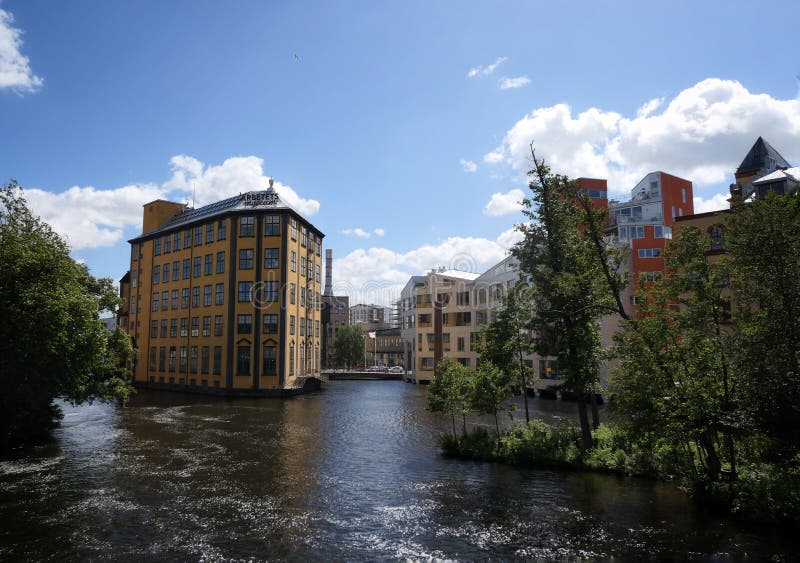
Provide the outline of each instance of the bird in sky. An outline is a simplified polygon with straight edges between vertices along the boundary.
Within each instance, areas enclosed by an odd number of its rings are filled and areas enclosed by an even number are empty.
[[[300,57],[299,54],[295,53],[293,53],[293,58],[294,60],[299,62],[300,61]]]

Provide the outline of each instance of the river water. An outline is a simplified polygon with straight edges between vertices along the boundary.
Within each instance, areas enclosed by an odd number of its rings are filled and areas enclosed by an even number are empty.
[[[294,399],[224,399],[142,391],[128,408],[97,404],[65,408],[65,418],[52,444],[0,461],[0,560],[216,560],[220,559],[365,560],[446,558],[633,559],[761,560],[777,552],[789,558],[800,550],[798,539],[773,531],[750,531],[694,510],[683,493],[669,484],[614,476],[526,469],[449,459],[440,455],[435,438],[447,422],[424,410],[426,388],[396,381],[330,382],[323,392]],[[534,414],[549,421],[573,416],[574,404],[532,399]]]

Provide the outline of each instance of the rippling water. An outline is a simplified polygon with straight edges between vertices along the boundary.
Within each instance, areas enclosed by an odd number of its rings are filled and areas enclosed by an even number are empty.
[[[245,559],[345,559],[440,558],[643,559],[762,559],[779,552],[789,557],[800,550],[797,540],[775,531],[749,532],[694,511],[683,494],[668,484],[613,476],[533,470],[447,459],[439,454],[435,438],[445,423],[424,410],[425,388],[399,382],[331,382],[322,393],[289,400],[261,399],[228,400],[142,391],[128,408],[97,404],[65,409],[66,416],[53,444],[0,462],[0,559],[188,560]],[[535,414],[550,420],[573,416],[574,404],[533,399]]]

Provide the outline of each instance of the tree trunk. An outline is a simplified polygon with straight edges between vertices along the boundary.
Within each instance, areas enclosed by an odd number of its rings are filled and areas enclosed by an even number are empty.
[[[499,455],[500,449],[500,437],[499,426],[497,412],[495,410],[494,415],[496,430],[497,441],[496,442],[496,455]]]
[[[521,346],[521,342],[518,342],[518,350],[522,380],[522,391],[524,398],[525,412],[526,420],[526,424],[529,424],[530,421],[529,410],[527,388],[527,372],[524,364],[522,350]],[[519,334],[518,339],[519,341]]]
[[[462,414],[462,436],[465,437],[466,437],[466,416],[463,412]]]
[[[589,395],[592,417],[592,426],[595,430],[599,427],[600,423],[599,418],[599,414],[597,401],[595,393],[590,393]]]
[[[586,450],[592,448],[592,438],[586,405],[585,397],[585,393],[578,393],[578,410],[581,429],[582,443],[582,450]]]
[[[455,416],[453,412],[451,412],[451,417],[452,425],[453,437],[455,441],[457,438],[455,423]]]
[[[717,452],[714,446],[714,438],[715,432],[710,429],[704,432],[700,437],[700,443],[705,453],[707,473],[712,482],[718,481],[721,470],[721,463]]]

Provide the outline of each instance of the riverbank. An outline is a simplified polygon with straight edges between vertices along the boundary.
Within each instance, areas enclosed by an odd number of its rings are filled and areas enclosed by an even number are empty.
[[[611,424],[603,424],[593,432],[595,446],[583,452],[580,447],[580,431],[576,426],[550,427],[537,419],[527,424],[521,424],[496,432],[483,427],[476,427],[460,436],[453,433],[440,434],[439,442],[444,454],[449,457],[469,460],[500,463],[522,467],[577,471],[644,477],[675,483],[685,490],[699,507],[749,524],[767,524],[794,525],[800,523],[800,466],[782,472],[771,466],[740,466],[737,481],[710,482],[701,476],[687,473],[680,460],[682,452],[671,451],[665,444],[657,444],[647,451],[632,441],[621,428]]]

